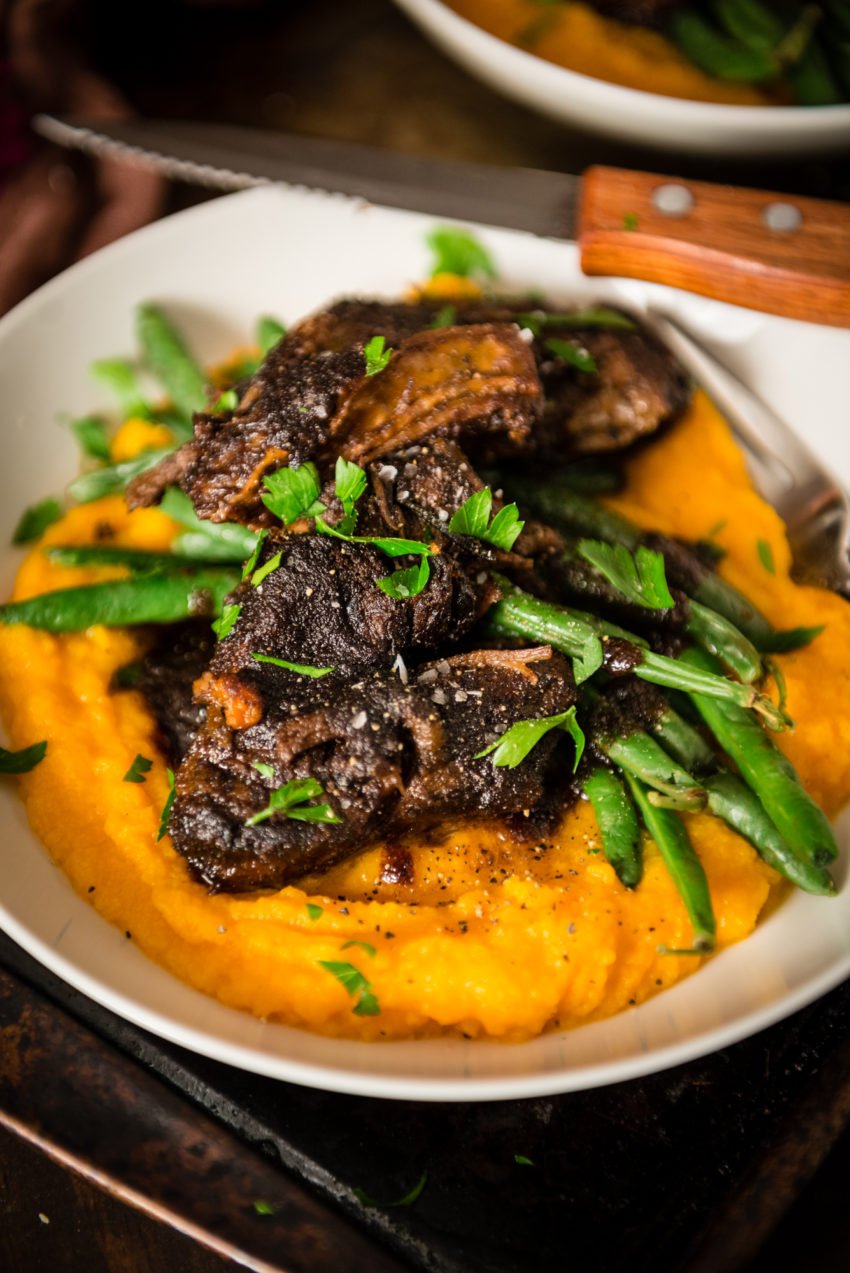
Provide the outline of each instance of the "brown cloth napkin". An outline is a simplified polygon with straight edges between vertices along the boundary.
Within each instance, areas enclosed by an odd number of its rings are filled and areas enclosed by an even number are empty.
[[[40,110],[92,119],[125,118],[133,113],[121,94],[89,66],[86,53],[87,0],[0,0],[0,314],[64,267],[156,217],[163,211],[166,183],[157,175],[108,160],[88,160],[39,141],[29,128],[29,119]]]

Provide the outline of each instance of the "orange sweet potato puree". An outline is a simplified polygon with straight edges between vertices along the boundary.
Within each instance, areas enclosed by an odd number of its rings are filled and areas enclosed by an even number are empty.
[[[636,89],[673,97],[726,104],[769,105],[782,100],[776,90],[765,91],[747,84],[726,83],[700,70],[658,31],[621,23],[601,15],[583,3],[540,5],[537,0],[445,0],[453,10],[495,36],[558,65],[595,78]]]
[[[539,845],[517,846],[495,826],[448,827],[439,839],[368,851],[327,873],[270,895],[211,896],[191,879],[168,839],[155,840],[168,785],[153,722],[137,692],[109,693],[109,679],[139,648],[132,632],[101,629],[60,637],[14,627],[0,629],[0,703],[14,748],[48,738],[47,757],[20,785],[31,824],[77,889],[157,962],[191,985],[241,1010],[322,1033],[368,1039],[422,1037],[442,1033],[513,1040],[611,1015],[694,972],[699,959],[661,954],[657,946],[687,947],[691,934],[685,911],[653,845],[647,846],[645,879],[633,893],[622,887],[602,856],[593,814],[586,802],[569,812],[557,834]],[[626,493],[614,502],[636,520],[665,531],[700,537],[722,522],[714,537],[730,552],[721,570],[781,626],[826,622],[827,629],[810,647],[782,658],[796,730],[779,738],[812,794],[834,815],[850,793],[850,672],[850,607],[829,593],[794,586],[787,577],[789,556],[780,520],[754,493],[725,424],[701,395],[677,428],[631,462]],[[745,842],[711,817],[690,814],[687,826],[709,877],[721,948],[745,938],[782,885]],[[160,549],[169,544],[175,526],[155,509],[128,513],[118,497],[74,509],[45,535],[49,543],[91,542],[105,523],[124,544]],[[58,569],[36,547],[20,567],[15,598],[104,576],[104,572]],[[355,1001],[319,961],[351,961],[369,981],[381,1013],[362,1017],[352,1011]],[[143,785],[121,781],[137,752],[156,760]],[[756,547],[760,539],[771,545],[776,575],[767,572]],[[406,860],[413,864],[413,881],[406,884]]]

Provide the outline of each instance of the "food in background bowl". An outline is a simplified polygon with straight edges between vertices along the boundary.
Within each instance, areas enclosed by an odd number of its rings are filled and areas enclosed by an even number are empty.
[[[457,13],[519,48],[565,68],[631,88],[697,101],[756,106],[783,105],[832,105],[850,101],[850,6],[843,0],[825,0],[821,3],[767,3],[757,0],[558,0],[445,0]]]
[[[820,725],[847,699],[848,611],[837,597],[792,585],[779,520],[755,495],[723,421],[634,318],[603,306],[574,310],[470,297],[409,303],[343,302],[297,325],[262,362],[237,360],[213,391],[160,311],[141,308],[142,339],[174,402],[151,408],[122,363],[100,364],[122,395],[129,418],[113,437],[101,420],[78,421],[77,433],[94,466],[71,486],[77,505],[50,526],[21,569],[13,602],[1,609],[2,702],[19,760],[31,821],[78,889],[145,951],[192,985],[258,1015],[332,1034],[368,1039],[454,1034],[515,1039],[609,1015],[688,975],[712,949],[746,937],[786,876],[809,891],[829,893],[834,842],[824,817],[782,755],[831,815],[850,792],[846,751],[825,755]],[[645,438],[649,443],[627,461],[623,489],[610,492],[616,470],[587,461]],[[672,684],[691,696],[684,715],[665,694]],[[729,582],[744,583],[781,631]],[[116,492],[131,479],[131,512]],[[603,503],[575,486],[609,489]],[[40,534],[31,515],[20,537]]]

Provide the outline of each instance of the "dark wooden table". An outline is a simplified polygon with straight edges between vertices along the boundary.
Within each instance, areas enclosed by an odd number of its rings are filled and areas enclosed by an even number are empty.
[[[143,114],[226,121],[354,140],[408,152],[573,171],[598,160],[841,197],[850,196],[846,167],[827,161],[766,168],[692,162],[687,156],[659,157],[558,127],[493,94],[432,49],[387,0],[314,0],[310,3],[183,4],[162,0],[131,7],[94,0],[92,28],[96,63],[120,85]],[[50,1269],[50,1273],[218,1273],[235,1265],[121,1202],[7,1130],[0,1130],[0,1268],[18,1273]],[[850,1218],[845,1201],[850,1155],[850,1135],[842,1135],[809,1185],[790,1190],[786,1215],[750,1261],[733,1265],[751,1273],[804,1268],[810,1273],[843,1273],[850,1265]],[[850,1087],[850,1060],[839,1060],[834,1083]],[[822,1127],[813,1159],[818,1161],[832,1137]],[[734,1048],[724,1055],[730,1067],[743,1064],[744,1053]],[[175,205],[195,197],[184,189],[174,192]],[[565,1244],[569,1250],[569,1215],[565,1216]],[[800,1129],[802,1156],[807,1150],[805,1130]],[[674,1267],[661,1261],[657,1273]],[[537,1267],[530,1252],[529,1273]],[[280,1267],[292,1267],[284,1254]]]

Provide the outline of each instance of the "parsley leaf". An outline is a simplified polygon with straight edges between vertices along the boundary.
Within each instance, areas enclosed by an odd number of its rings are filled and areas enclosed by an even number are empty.
[[[153,768],[153,761],[137,753],[130,767],[124,776],[122,781],[137,784],[146,782],[145,775]]]
[[[456,307],[451,304],[447,304],[439,309],[430,325],[430,329],[439,329],[455,325],[456,315]]]
[[[62,515],[62,510],[58,501],[54,498],[48,498],[25,510],[16,527],[12,537],[12,542],[15,546],[29,543],[39,538],[49,526],[56,522]]]
[[[361,949],[370,957],[374,958],[376,954],[376,948],[371,944],[361,940],[356,939],[352,939],[345,942],[340,949],[345,950],[352,947],[357,947]]]
[[[257,588],[267,576],[277,570],[281,564],[283,553],[281,550],[270,558],[260,567],[252,572],[251,579],[251,585]]]
[[[482,751],[476,754],[475,760],[494,753],[492,762],[495,766],[513,768],[518,766],[545,735],[553,729],[559,728],[570,734],[575,744],[574,773],[577,768],[585,746],[585,734],[576,719],[576,709],[574,705],[566,711],[553,716],[516,722],[498,739]]]
[[[90,365],[91,375],[117,397],[120,409],[125,418],[135,417],[145,419],[151,416],[151,410],[141,390],[136,368],[126,359],[116,357],[97,360]]]
[[[598,366],[593,356],[577,342],[556,338],[550,338],[545,341],[545,347],[563,362],[585,373],[598,373]]]
[[[514,1160],[517,1165],[535,1166],[534,1162],[527,1156],[519,1154],[514,1154]]]
[[[278,320],[271,316],[263,316],[258,320],[256,335],[256,340],[264,357],[286,334],[286,327]]]
[[[241,577],[243,581],[252,575],[257,565],[261,550],[264,543],[268,536],[268,530],[263,530],[259,534],[255,545],[250,555],[243,565]]]
[[[529,328],[537,337],[547,328],[579,328],[588,327],[614,330],[635,331],[637,325],[631,318],[617,310],[604,306],[592,306],[569,313],[551,313],[541,310],[514,315],[514,321],[521,327]]]
[[[376,335],[369,340],[363,350],[366,361],[365,375],[369,377],[384,370],[392,357],[393,349],[385,349],[385,337]]]
[[[637,231],[639,224],[639,219],[637,214],[633,212],[627,212],[623,218],[623,229],[630,231]]]
[[[330,823],[338,823],[342,821],[327,804],[317,805],[308,805],[306,801],[325,794],[321,784],[314,778],[292,779],[270,794],[268,805],[246,821],[245,826],[251,827],[270,818],[276,813],[281,813],[288,818],[303,821]]]
[[[167,833],[170,818],[174,802],[176,797],[175,774],[171,769],[166,769],[169,785],[169,792],[161,814],[160,822],[156,839],[157,842],[161,841]]]
[[[238,620],[241,610],[241,605],[237,603],[224,603],[222,615],[211,624],[212,628],[218,639],[222,640],[231,634]]]
[[[0,774],[19,774],[29,772],[37,766],[43,759],[47,750],[47,741],[42,741],[14,752],[0,746]]]
[[[767,572],[772,575],[776,574],[774,559],[771,544],[766,540],[760,538],[757,542],[757,549],[759,558],[762,565]]]
[[[264,1216],[270,1216],[276,1214],[276,1208],[271,1204],[263,1200],[256,1200],[253,1205],[256,1214]]]
[[[334,671],[334,667],[319,667],[295,663],[271,656],[256,653],[252,653],[252,658],[257,662],[269,664],[283,668],[297,674],[317,679],[322,677]]]
[[[314,903],[307,902],[306,905],[306,909],[309,919],[313,922],[317,921],[324,913],[323,907],[322,907]]]
[[[665,566],[663,555],[642,545],[637,548],[634,554],[622,545],[611,545],[602,541],[580,540],[577,547],[578,555],[597,569],[609,583],[629,601],[649,609],[667,609],[676,605],[666,581]]]
[[[426,237],[426,242],[434,255],[430,273],[432,278],[439,274],[447,273],[462,277],[476,278],[486,280],[496,278],[497,270],[489,253],[474,236],[467,231],[456,227],[444,226],[435,228]]]
[[[289,526],[304,515],[313,516],[321,488],[316,465],[309,461],[297,468],[287,467],[266,475],[264,482],[267,493],[262,495],[262,501],[270,511],[282,521],[285,526]],[[318,511],[326,511],[320,505]]]
[[[273,780],[275,776],[275,771],[273,766],[265,762],[257,761],[252,763],[254,768],[264,777],[270,780]]]
[[[234,411],[238,405],[239,401],[239,396],[237,392],[234,388],[230,388],[223,391],[212,405],[210,409],[210,414],[221,414]]]
[[[404,569],[398,570],[387,576],[381,578],[376,581],[376,586],[387,595],[394,599],[404,600],[420,594],[426,586],[430,577],[430,569],[428,557],[424,555],[417,565]]]
[[[335,476],[335,494],[343,505],[344,517],[337,527],[345,533],[352,533],[358,517],[354,506],[366,490],[367,480],[365,471],[357,465],[339,456],[336,461]]]
[[[71,422],[71,428],[84,455],[88,458],[99,461],[108,461],[110,457],[110,448],[106,422],[102,418],[95,416],[86,416]]]
[[[355,966],[346,961],[329,961],[319,960],[318,964],[332,974],[349,995],[358,999],[352,1011],[357,1015],[377,1015],[381,1012],[378,1000],[372,992],[371,984]]]
[[[409,1206],[416,1202],[423,1191],[428,1178],[428,1171],[423,1171],[422,1175],[410,1191],[397,1201],[387,1202],[381,1202],[373,1198],[360,1188],[354,1188],[353,1192],[362,1205],[369,1207],[386,1208],[392,1208]]]
[[[448,525],[449,532],[476,537],[502,550],[510,551],[524,526],[524,522],[519,517],[516,504],[505,505],[490,522],[490,513],[492,506],[492,492],[488,486],[468,498],[452,517]]]

